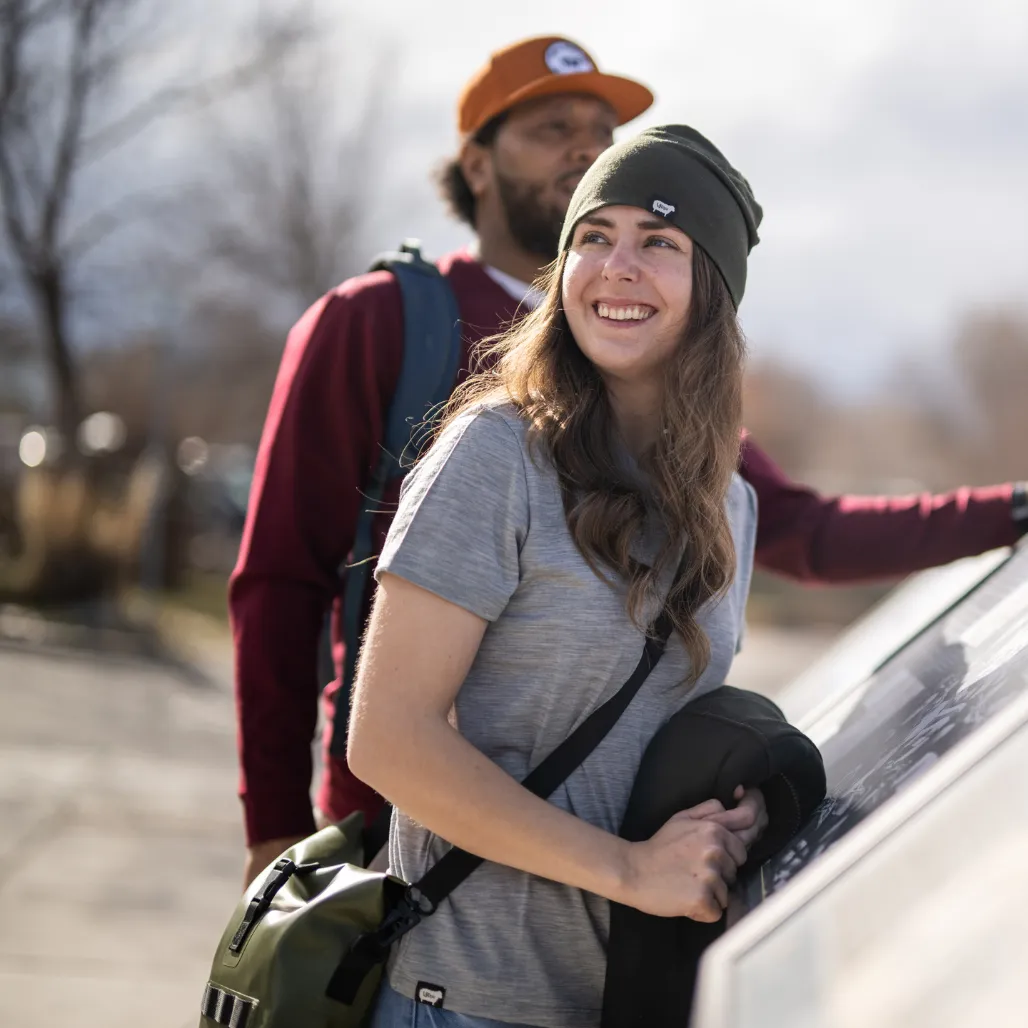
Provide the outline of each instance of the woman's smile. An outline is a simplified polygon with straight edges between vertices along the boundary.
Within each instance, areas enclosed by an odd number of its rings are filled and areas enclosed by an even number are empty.
[[[656,313],[656,309],[650,305],[643,303],[633,303],[610,301],[595,301],[592,306],[594,311],[600,319],[606,322],[639,322],[648,320]]]
[[[577,226],[563,271],[562,288],[563,308],[576,344],[609,384],[616,381],[624,403],[626,387],[637,395],[631,406],[651,411],[663,382],[664,368],[681,343],[689,313],[692,288],[692,240],[676,226],[637,207],[613,204],[587,216]]]

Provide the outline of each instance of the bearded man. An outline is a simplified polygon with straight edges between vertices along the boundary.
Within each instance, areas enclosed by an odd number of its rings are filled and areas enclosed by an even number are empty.
[[[351,774],[340,746],[331,746],[337,706],[345,719],[349,684],[340,677],[324,690],[323,772],[312,810],[310,794],[319,684],[318,651],[326,611],[332,608],[335,665],[343,668],[339,568],[351,553],[367,487],[384,439],[387,414],[400,375],[404,346],[404,318],[400,287],[388,271],[377,271],[345,281],[305,313],[288,337],[261,441],[241,550],[229,590],[234,633],[241,783],[247,841],[246,882],[319,823],[338,821],[357,809],[371,822],[383,808],[383,799]],[[566,207],[582,174],[612,142],[615,128],[638,116],[653,103],[649,89],[629,79],[601,73],[584,49],[564,38],[548,37],[522,41],[494,54],[465,87],[457,104],[461,149],[439,176],[443,195],[453,213],[475,231],[474,245],[441,258],[436,265],[455,295],[463,329],[457,386],[468,373],[470,349],[539,300],[530,283],[555,256]],[[759,495],[757,562],[770,570],[804,581],[838,582],[897,576],[1012,543],[1021,532],[1028,509],[1023,486],[1006,485],[917,498],[825,497],[791,481],[746,436],[740,470]],[[385,538],[399,488],[386,492],[372,528],[376,544]],[[359,623],[369,612],[374,579],[369,575]]]

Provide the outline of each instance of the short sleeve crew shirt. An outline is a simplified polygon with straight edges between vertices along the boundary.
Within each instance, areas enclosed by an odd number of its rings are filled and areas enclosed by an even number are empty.
[[[643,652],[644,635],[627,616],[624,594],[595,575],[577,549],[567,527],[556,472],[546,458],[527,446],[525,423],[511,406],[492,406],[469,412],[452,422],[405,482],[399,506],[375,574],[393,573],[489,621],[479,651],[455,701],[456,725],[463,736],[512,776],[520,780],[625,682]],[[592,1028],[600,1022],[609,910],[603,898],[495,863],[486,863],[395,947],[388,970],[392,987],[410,998],[424,981],[445,989],[445,1007],[465,1014],[550,1028]],[[549,801],[612,834],[618,831],[644,749],[661,725],[687,701],[724,683],[740,638],[753,561],[757,501],[751,488],[735,475],[726,502],[737,553],[737,574],[725,597],[701,611],[700,621],[711,642],[711,661],[691,691],[686,685],[690,662],[680,638],[673,636],[663,657],[612,731]],[[448,844],[398,811],[393,816],[389,844],[390,870],[407,881],[416,881],[448,848]]]

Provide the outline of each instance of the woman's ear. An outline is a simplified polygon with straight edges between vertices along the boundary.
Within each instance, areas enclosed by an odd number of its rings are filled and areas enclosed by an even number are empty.
[[[493,157],[492,148],[468,139],[462,146],[458,159],[461,170],[472,194],[476,200],[480,199],[488,189],[493,179]]]

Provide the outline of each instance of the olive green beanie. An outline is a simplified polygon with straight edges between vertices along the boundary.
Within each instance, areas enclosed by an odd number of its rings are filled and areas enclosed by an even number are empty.
[[[652,128],[603,152],[581,180],[572,198],[563,225],[560,246],[561,253],[570,246],[574,228],[581,219],[608,205],[627,205],[641,208],[666,220],[684,232],[707,253],[720,272],[737,308],[745,291],[748,253],[759,242],[757,231],[763,214],[746,180],[706,138],[686,125],[670,125]]]

